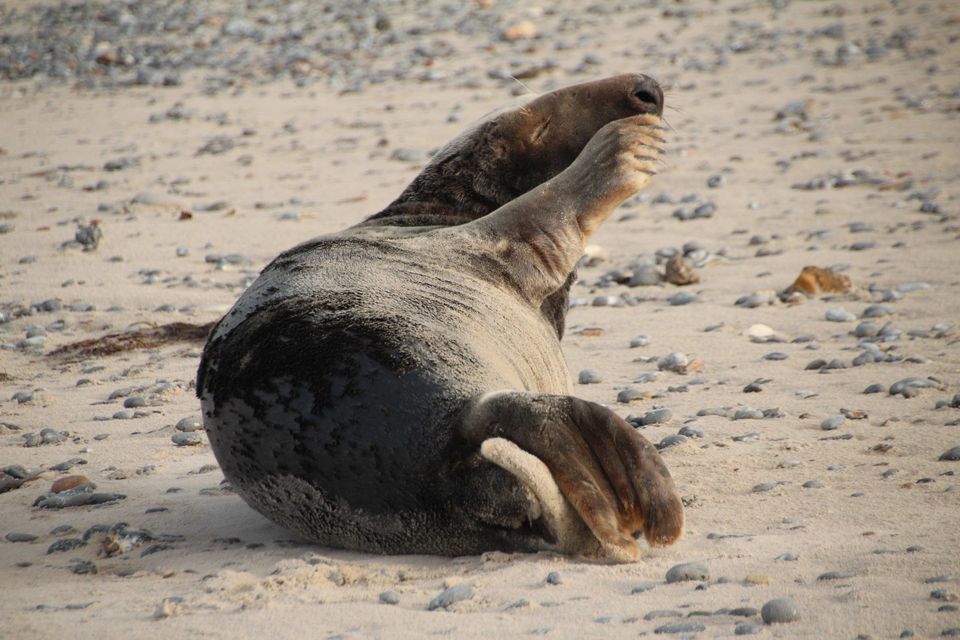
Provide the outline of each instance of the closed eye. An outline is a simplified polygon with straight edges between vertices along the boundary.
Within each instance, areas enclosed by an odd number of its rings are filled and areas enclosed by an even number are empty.
[[[540,124],[533,134],[532,141],[536,143],[539,143],[545,134],[550,124],[551,120],[549,117],[544,122]]]

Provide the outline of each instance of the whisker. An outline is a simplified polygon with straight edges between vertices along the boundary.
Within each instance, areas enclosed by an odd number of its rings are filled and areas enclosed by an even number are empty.
[[[520,80],[511,74],[510,77],[522,87],[530,94],[536,97],[540,95],[539,93],[534,91],[528,86]]]

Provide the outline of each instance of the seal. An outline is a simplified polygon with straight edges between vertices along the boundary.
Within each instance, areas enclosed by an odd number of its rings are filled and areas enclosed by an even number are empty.
[[[306,241],[276,257],[209,334],[196,384],[206,432],[223,473],[248,504],[272,520],[322,545],[379,553],[474,554],[489,550],[532,551],[545,549],[623,561],[639,558],[641,534],[652,545],[669,545],[682,534],[683,509],[668,470],[654,447],[610,409],[575,397],[560,346],[569,294],[586,241],[615,208],[651,180],[663,145],[663,93],[654,79],[629,73],[567,87],[490,115],[441,149],[399,197],[380,212],[348,230]]]

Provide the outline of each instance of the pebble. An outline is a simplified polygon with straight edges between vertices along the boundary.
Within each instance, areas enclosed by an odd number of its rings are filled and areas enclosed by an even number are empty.
[[[786,597],[772,599],[765,603],[761,610],[761,616],[764,622],[768,624],[773,624],[794,622],[801,619],[800,611],[798,606],[793,599]]]
[[[854,577],[856,574],[844,571],[829,571],[818,576],[817,581],[822,581],[845,580]]]
[[[651,583],[642,583],[636,586],[631,589],[631,595],[643,593],[649,591],[653,589],[657,586],[657,583]]]
[[[757,634],[764,627],[760,624],[756,623],[743,622],[736,625],[734,632],[737,636]]]
[[[663,407],[662,409],[656,409],[648,412],[642,417],[640,421],[642,425],[662,424],[671,420],[673,416],[672,411]]]
[[[751,492],[756,493],[766,492],[776,488],[777,484],[775,483],[766,482],[764,483],[760,483],[752,487]]]
[[[686,436],[678,434],[676,434],[665,436],[655,447],[659,450],[665,449],[669,447],[685,443],[688,440]]]
[[[682,291],[670,296],[667,300],[671,306],[682,306],[701,300],[698,296],[685,291]]]
[[[557,585],[562,584],[562,579],[560,573],[556,571],[550,571],[545,580],[547,584],[553,585]]]
[[[147,406],[147,400],[141,396],[132,396],[124,399],[123,406],[126,408],[138,408]]]
[[[472,585],[465,583],[447,588],[431,600],[428,605],[427,609],[431,611],[438,609],[444,609],[458,602],[473,598],[474,592]]]
[[[589,369],[584,369],[579,372],[578,377],[578,384],[596,384],[602,382],[603,380],[602,376],[597,371]]]
[[[941,461],[960,461],[960,446],[956,446],[942,453],[937,460]]]
[[[657,365],[659,370],[671,371],[680,373],[685,372],[686,368],[689,363],[688,357],[684,354],[680,352],[671,352],[659,359]]]
[[[882,384],[878,383],[874,383],[867,386],[862,393],[866,394],[870,394],[881,393],[887,390],[886,386]]]
[[[379,602],[383,604],[395,605],[400,603],[400,597],[397,592],[390,590],[392,591],[386,591],[379,594]]]
[[[928,388],[942,388],[942,384],[929,378],[909,377],[898,381],[892,385],[889,390],[889,395],[901,395],[906,398],[910,398],[915,396],[919,393],[919,389]]]
[[[195,417],[186,417],[178,421],[175,426],[178,431],[185,432],[192,432],[202,430],[203,426],[201,420]]]
[[[675,623],[663,625],[655,628],[654,631],[655,634],[668,634],[691,633],[696,633],[704,631],[706,627],[700,623],[694,623],[686,622],[684,623]]]
[[[825,316],[826,320],[834,322],[848,322],[856,320],[856,315],[841,308],[833,308],[827,310]]]
[[[687,581],[702,581],[709,580],[710,574],[708,569],[705,564],[693,562],[695,563],[688,563],[678,564],[669,569],[666,575],[666,583],[672,583]]]
[[[838,429],[845,421],[844,415],[836,415],[828,418],[822,421],[820,425],[821,429],[826,431]]]
[[[53,543],[48,547],[47,554],[62,552],[66,552],[86,545],[87,543],[82,538],[64,538]]]
[[[171,437],[171,441],[178,446],[196,446],[202,444],[202,439],[199,433],[195,432],[180,432],[175,434]]]
[[[649,336],[643,335],[638,335],[631,338],[629,345],[630,348],[636,348],[645,346],[649,345],[650,341]]]
[[[15,543],[24,542],[32,542],[36,540],[39,536],[33,534],[16,532],[10,532],[5,535],[5,539],[9,542]]]

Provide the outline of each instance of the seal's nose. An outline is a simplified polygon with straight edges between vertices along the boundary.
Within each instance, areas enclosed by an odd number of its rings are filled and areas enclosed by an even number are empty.
[[[663,92],[658,83],[654,80],[646,76],[639,76],[636,80],[631,90],[631,96],[638,104],[641,111],[647,113],[653,113],[657,115],[661,115],[663,110],[664,98]]]

